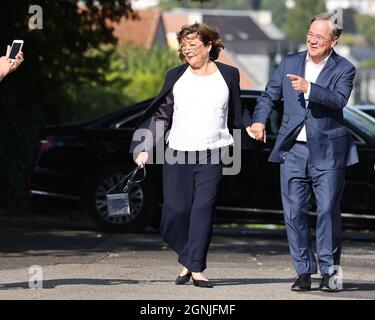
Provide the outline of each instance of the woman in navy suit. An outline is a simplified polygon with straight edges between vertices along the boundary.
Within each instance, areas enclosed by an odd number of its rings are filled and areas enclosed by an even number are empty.
[[[135,163],[143,167],[149,159],[149,153],[158,140],[155,135],[158,120],[166,129],[170,128],[170,133],[167,141],[168,145],[163,169],[163,185],[164,201],[160,231],[163,237],[170,247],[176,251],[182,269],[175,282],[178,285],[189,283],[191,276],[196,287],[212,288],[212,284],[203,273],[206,268],[206,260],[211,237],[215,203],[223,168],[221,161],[213,161],[213,155],[219,155],[221,149],[232,145],[234,141],[230,130],[241,127],[242,123],[238,69],[215,61],[224,47],[217,30],[203,24],[197,23],[185,26],[176,34],[180,47],[180,57],[184,64],[168,72],[163,87],[144,115],[138,128],[148,128],[152,134],[152,139],[148,139],[140,144],[133,139],[131,150],[134,154]],[[188,159],[200,152],[206,154],[205,161],[196,160],[192,163]],[[166,155],[179,155],[177,163],[170,161]]]

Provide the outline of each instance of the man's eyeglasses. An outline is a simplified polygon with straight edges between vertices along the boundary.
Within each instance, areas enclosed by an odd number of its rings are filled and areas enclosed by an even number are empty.
[[[334,39],[335,38],[329,37],[331,38],[323,37],[323,36],[319,34],[315,34],[309,31],[309,32],[306,33],[306,36],[310,38],[315,38],[320,42],[330,41]]]

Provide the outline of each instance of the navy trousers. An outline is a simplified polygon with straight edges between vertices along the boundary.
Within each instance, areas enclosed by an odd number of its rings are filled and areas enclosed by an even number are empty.
[[[164,239],[167,243],[178,255],[178,261],[189,270],[193,272],[201,272],[206,269],[207,254],[211,239],[214,212],[216,199],[219,186],[222,175],[222,164],[169,164],[165,163],[163,169],[163,183],[164,201],[160,231]]]
[[[321,274],[332,274],[334,265],[340,265],[341,243],[341,216],[340,207],[345,181],[345,169],[319,170],[309,161],[309,151],[306,144],[296,142],[286,155],[285,161],[281,165],[280,170],[282,199],[287,233],[290,251],[294,267],[298,275],[305,273],[313,274],[317,272],[317,262],[311,247],[309,220],[310,200],[313,191],[315,196],[317,208],[316,245],[319,267]]]

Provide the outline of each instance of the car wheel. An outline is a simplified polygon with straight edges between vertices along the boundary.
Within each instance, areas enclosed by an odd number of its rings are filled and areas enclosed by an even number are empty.
[[[87,189],[83,198],[83,209],[88,212],[99,227],[107,231],[116,232],[142,232],[146,226],[148,226],[153,219],[155,214],[157,214],[157,207],[155,193],[153,186],[152,177],[147,176],[145,180],[131,188],[129,192],[130,214],[126,215],[111,217],[108,214],[108,210],[106,200],[106,195],[109,190],[121,182],[134,167],[132,166],[117,165],[108,167],[97,174],[91,179],[87,185]],[[127,179],[117,187],[110,193],[120,193],[125,186]]]

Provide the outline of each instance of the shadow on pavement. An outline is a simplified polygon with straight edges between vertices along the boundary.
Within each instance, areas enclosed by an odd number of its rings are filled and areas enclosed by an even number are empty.
[[[137,284],[140,282],[135,280],[113,279],[59,279],[55,280],[43,280],[43,289],[53,289],[59,286],[68,285],[96,285],[109,286],[127,284]],[[0,284],[0,290],[25,289],[30,289],[29,282],[20,282],[16,283]]]
[[[356,291],[365,291],[369,292],[374,291],[375,293],[375,283],[371,282],[367,282],[369,283],[344,283],[343,287],[343,291],[355,292]]]
[[[238,279],[211,279],[212,282],[214,286],[225,286],[242,285],[263,284],[284,283],[292,283],[296,280],[295,279],[291,279],[265,278],[264,279],[260,278],[255,279],[245,278],[240,279],[236,278]]]

